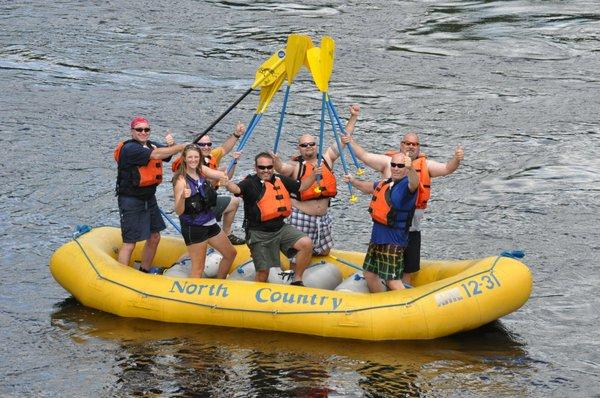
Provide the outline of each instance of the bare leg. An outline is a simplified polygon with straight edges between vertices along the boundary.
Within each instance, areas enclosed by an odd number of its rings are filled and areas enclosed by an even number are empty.
[[[302,281],[302,276],[304,271],[308,265],[312,257],[312,242],[310,238],[306,236],[304,236],[297,241],[293,246],[298,252],[295,258],[295,270],[294,281]]]
[[[368,286],[370,292],[372,293],[385,292],[386,290],[385,286],[384,286],[380,277],[376,274],[372,272],[368,271],[364,271],[363,274]]]
[[[232,225],[237,211],[239,206],[240,199],[236,197],[232,197],[227,207],[223,212],[222,217],[222,221],[223,227],[222,229],[227,237],[232,231]]]
[[[264,269],[262,270],[257,270],[256,273],[255,277],[255,281],[260,282],[267,282],[269,273],[269,269]]]
[[[206,253],[208,244],[205,240],[204,242],[196,243],[188,246],[188,249],[190,256],[192,264],[190,273],[188,277],[195,278],[201,278],[204,271],[206,258]]]
[[[149,270],[157,250],[158,245],[160,241],[160,232],[153,232],[148,239],[145,244],[142,253],[141,263],[140,268],[147,270]]]
[[[231,243],[225,234],[223,229],[219,234],[209,239],[208,242],[212,247],[222,254],[222,258],[220,262],[217,277],[219,279],[225,279],[229,272],[231,266],[237,255],[237,251]]]
[[[118,262],[119,262],[124,265],[129,266],[129,264],[131,257],[133,251],[136,245],[136,243],[123,243],[123,244],[118,254]]]
[[[387,283],[390,290],[400,290],[405,289],[404,285],[402,281],[403,280],[388,280]]]

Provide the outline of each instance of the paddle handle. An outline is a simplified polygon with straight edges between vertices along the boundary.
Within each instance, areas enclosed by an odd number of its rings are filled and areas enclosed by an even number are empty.
[[[244,134],[242,139],[238,145],[236,149],[237,152],[242,151],[252,134],[256,126],[262,117],[262,113],[257,113],[253,115],[253,116]],[[232,159],[227,169],[226,173],[229,175],[229,173],[235,164],[235,159]]]
[[[205,135],[229,113],[251,92],[252,92],[253,88],[249,88],[226,110],[212,123],[201,133],[200,133],[194,141],[194,143],[196,143]]]
[[[341,132],[345,135],[346,133],[345,128],[342,123],[336,111],[335,107],[332,102],[330,96],[327,102],[335,118]],[[348,143],[347,146],[351,156],[354,164],[357,169],[360,169],[360,164],[359,164],[354,151],[350,143]]]
[[[337,147],[342,164],[343,168],[345,174],[349,174],[349,169],[345,157],[342,146],[341,140],[336,128],[335,122],[332,113],[331,108],[327,107],[329,118],[331,122],[333,132]],[[353,189],[351,182],[348,182],[348,188],[352,197],[353,194]]]
[[[291,85],[287,85],[286,89],[283,102],[279,121],[278,128],[275,141],[274,146],[273,152],[276,154],[278,150],[279,143],[283,124],[285,113],[289,95]]]
[[[171,217],[167,214],[159,207],[159,210],[162,216],[180,233],[182,233],[181,228],[175,223]]]

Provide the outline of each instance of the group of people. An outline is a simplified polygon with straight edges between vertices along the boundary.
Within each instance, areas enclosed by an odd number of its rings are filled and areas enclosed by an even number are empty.
[[[148,272],[160,240],[160,231],[166,228],[156,201],[156,187],[162,180],[162,164],[179,152],[181,157],[174,163],[173,190],[175,211],[179,216],[181,231],[192,262],[190,277],[202,277],[208,244],[222,254],[217,277],[225,278],[237,254],[234,245],[247,243],[257,272],[255,281],[266,282],[270,268],[280,266],[280,251],[289,257],[293,273],[292,285],[303,286],[302,276],[313,255],[328,255],[332,246],[332,220],[329,213],[330,201],[337,193],[337,181],[332,167],[340,155],[337,146],[328,147],[319,159],[316,137],[303,133],[298,140],[298,155],[285,162],[274,152],[261,152],[254,157],[254,172],[237,183],[232,181],[233,170],[241,153],[234,152],[234,166],[228,173],[218,167],[222,157],[231,151],[244,132],[244,126],[239,122],[234,132],[220,147],[212,148],[210,137],[206,134],[193,144],[176,144],[171,134],[165,136],[166,146],[149,140],[150,125],[147,119],[138,116],[131,121],[131,139],[118,145],[114,155],[118,165],[117,191],[123,243],[118,256],[119,262],[128,266],[136,243],[145,240],[140,267],[141,272]],[[365,279],[371,292],[402,289],[411,282],[411,276],[420,269],[420,224],[429,199],[431,178],[448,175],[458,168],[464,155],[462,147],[457,147],[452,158],[445,163],[434,162],[421,153],[418,136],[414,133],[404,134],[398,151],[382,154],[368,152],[357,143],[353,135],[360,108],[353,104],[341,145],[351,145],[358,159],[382,174],[380,181],[363,181],[349,174],[342,177],[363,193],[373,195],[368,210],[373,221],[371,237],[363,266]],[[244,203],[245,240],[231,234],[232,224],[241,199]],[[223,187],[235,196],[218,195],[216,189]],[[223,229],[216,223],[223,217]]]

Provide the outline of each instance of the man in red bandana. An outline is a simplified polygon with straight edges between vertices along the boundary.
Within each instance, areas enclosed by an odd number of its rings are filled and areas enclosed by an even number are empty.
[[[131,129],[131,139],[120,143],[115,150],[114,157],[118,165],[118,173],[116,186],[123,243],[118,256],[118,261],[125,265],[129,265],[132,253],[138,241],[146,241],[142,254],[140,270],[144,272],[148,272],[160,240],[160,231],[166,228],[158,207],[155,195],[156,188],[162,181],[162,161],[169,161],[171,156],[183,150],[186,144],[176,145],[170,132],[165,136],[166,146],[149,140],[150,132],[150,126],[148,120],[138,116],[133,119],[130,125]]]

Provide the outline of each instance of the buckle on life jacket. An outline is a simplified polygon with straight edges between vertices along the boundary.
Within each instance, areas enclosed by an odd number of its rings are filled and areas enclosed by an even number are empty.
[[[274,197],[278,200],[281,200],[285,197],[281,194],[279,194]]]

